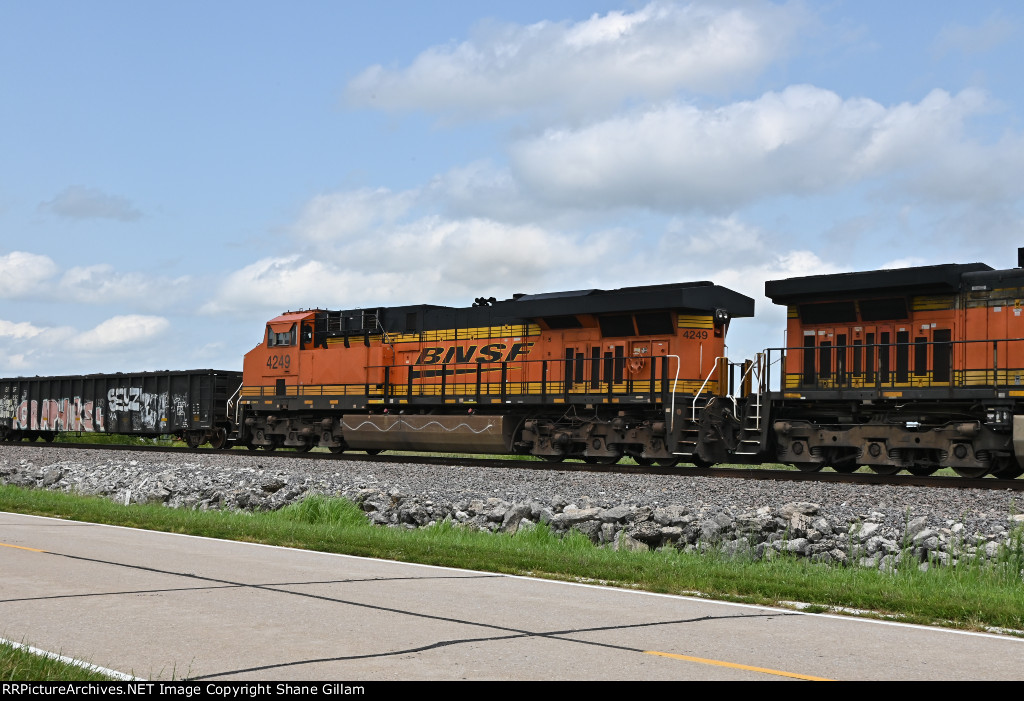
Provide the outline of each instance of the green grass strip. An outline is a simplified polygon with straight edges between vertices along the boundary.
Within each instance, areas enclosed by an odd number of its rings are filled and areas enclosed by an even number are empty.
[[[60,659],[51,653],[39,654],[24,647],[0,641],[0,681],[9,682],[13,681],[56,682],[89,681],[99,682],[115,680],[114,678],[94,669]]]
[[[964,558],[954,567],[934,567],[922,572],[914,563],[887,574],[871,568],[830,566],[783,555],[759,561],[743,556],[727,556],[713,549],[704,554],[667,549],[651,552],[628,552],[596,547],[583,535],[573,532],[560,538],[541,524],[513,535],[486,533],[444,522],[420,529],[390,528],[371,525],[359,507],[345,500],[314,495],[274,513],[179,510],[158,506],[115,504],[104,498],[0,486],[0,510],[328,552],[493,572],[596,583],[670,594],[700,594],[725,600],[771,605],[792,601],[810,603],[818,611],[843,607],[865,610],[911,622],[947,625],[976,630],[988,627],[1024,630],[1024,548],[1019,532],[994,563]]]

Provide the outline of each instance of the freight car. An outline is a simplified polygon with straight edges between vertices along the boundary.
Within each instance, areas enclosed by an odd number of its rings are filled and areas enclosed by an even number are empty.
[[[731,319],[753,316],[754,301],[709,281],[603,290],[595,289],[515,296],[505,301],[478,298],[472,307],[458,308],[424,305],[333,311],[317,309],[287,313],[268,321],[262,342],[245,356],[240,406],[239,441],[268,451],[283,446],[305,451],[319,445],[336,452],[352,449],[374,452],[395,447],[406,450],[529,454],[556,462],[571,456],[591,462],[614,462],[627,454],[642,462],[715,461],[725,460],[727,443],[720,434],[732,428],[734,403],[716,400],[729,376],[724,344]]]
[[[53,440],[58,432],[111,433],[144,436],[175,435],[193,447],[208,442],[215,447],[226,447],[233,425],[228,415],[232,395],[236,394],[241,383],[241,373],[215,370],[193,370],[120,374],[96,374],[80,376],[0,378],[0,440]]]
[[[787,348],[769,351],[769,363],[780,367],[775,390],[767,394],[768,417],[763,443],[765,457],[812,471],[827,466],[844,473],[865,465],[882,475],[905,470],[922,476],[948,466],[962,476],[1015,478],[1024,472],[1024,364],[1024,248],[1016,269],[994,270],[986,264],[956,264],[806,277],[766,282],[766,296],[788,308]]]

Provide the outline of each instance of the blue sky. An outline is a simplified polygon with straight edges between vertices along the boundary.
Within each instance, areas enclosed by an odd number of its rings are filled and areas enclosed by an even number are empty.
[[[0,376],[200,368],[240,369],[242,355],[260,340],[265,320],[285,310],[429,303],[466,306],[479,296],[709,279],[756,297],[759,317],[733,323],[729,348],[736,359],[781,343],[784,314],[762,297],[765,279],[909,265],[978,261],[1011,268],[1024,238],[1024,107],[1019,80],[1024,4],[1007,2],[443,2],[94,2],[0,0]]]

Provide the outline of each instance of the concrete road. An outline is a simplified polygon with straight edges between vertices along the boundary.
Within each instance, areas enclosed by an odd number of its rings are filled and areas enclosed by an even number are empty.
[[[243,680],[549,680],[1024,679],[1024,639],[975,634],[516,577],[327,554],[66,521],[0,512],[0,637],[148,679]]]

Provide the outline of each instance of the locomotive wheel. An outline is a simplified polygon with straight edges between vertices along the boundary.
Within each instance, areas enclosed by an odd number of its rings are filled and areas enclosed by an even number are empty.
[[[368,455],[374,456],[384,452],[384,449],[366,449],[365,452]]]
[[[595,464],[608,465],[617,464],[620,460],[622,456],[584,456],[583,461],[588,464]]]
[[[654,462],[656,465],[664,467],[674,467],[678,465],[680,461],[678,458],[664,458],[662,459],[655,459]]]
[[[345,450],[345,446],[332,446],[328,448],[328,449],[331,454],[342,454]]]
[[[805,472],[810,473],[818,472],[822,470],[825,464],[819,463],[795,463],[796,468],[801,472]]]
[[[989,473],[992,467],[954,467],[952,468],[957,475],[964,478],[980,478]]]
[[[903,468],[899,466],[891,465],[870,465],[869,468],[878,475],[893,475],[897,473]]]
[[[540,456],[543,461],[554,463],[559,463],[565,460],[567,456],[564,454],[560,455],[548,455]]]
[[[914,455],[914,464],[907,468],[907,471],[916,476],[927,476],[932,474],[940,468],[939,462],[941,458],[938,450],[917,450]]]
[[[1024,467],[1020,466],[1016,459],[1011,456],[997,458],[992,473],[997,479],[1015,479],[1024,473]]]
[[[654,458],[646,458],[638,456],[632,456],[634,460],[638,466],[649,466],[654,464]]]
[[[856,461],[856,452],[851,453],[840,449],[832,449],[828,459],[833,470],[838,473],[843,474],[849,474],[855,472],[859,467]]]
[[[312,442],[306,442],[301,445],[294,448],[295,451],[301,453],[306,453],[311,451],[314,446]]]

